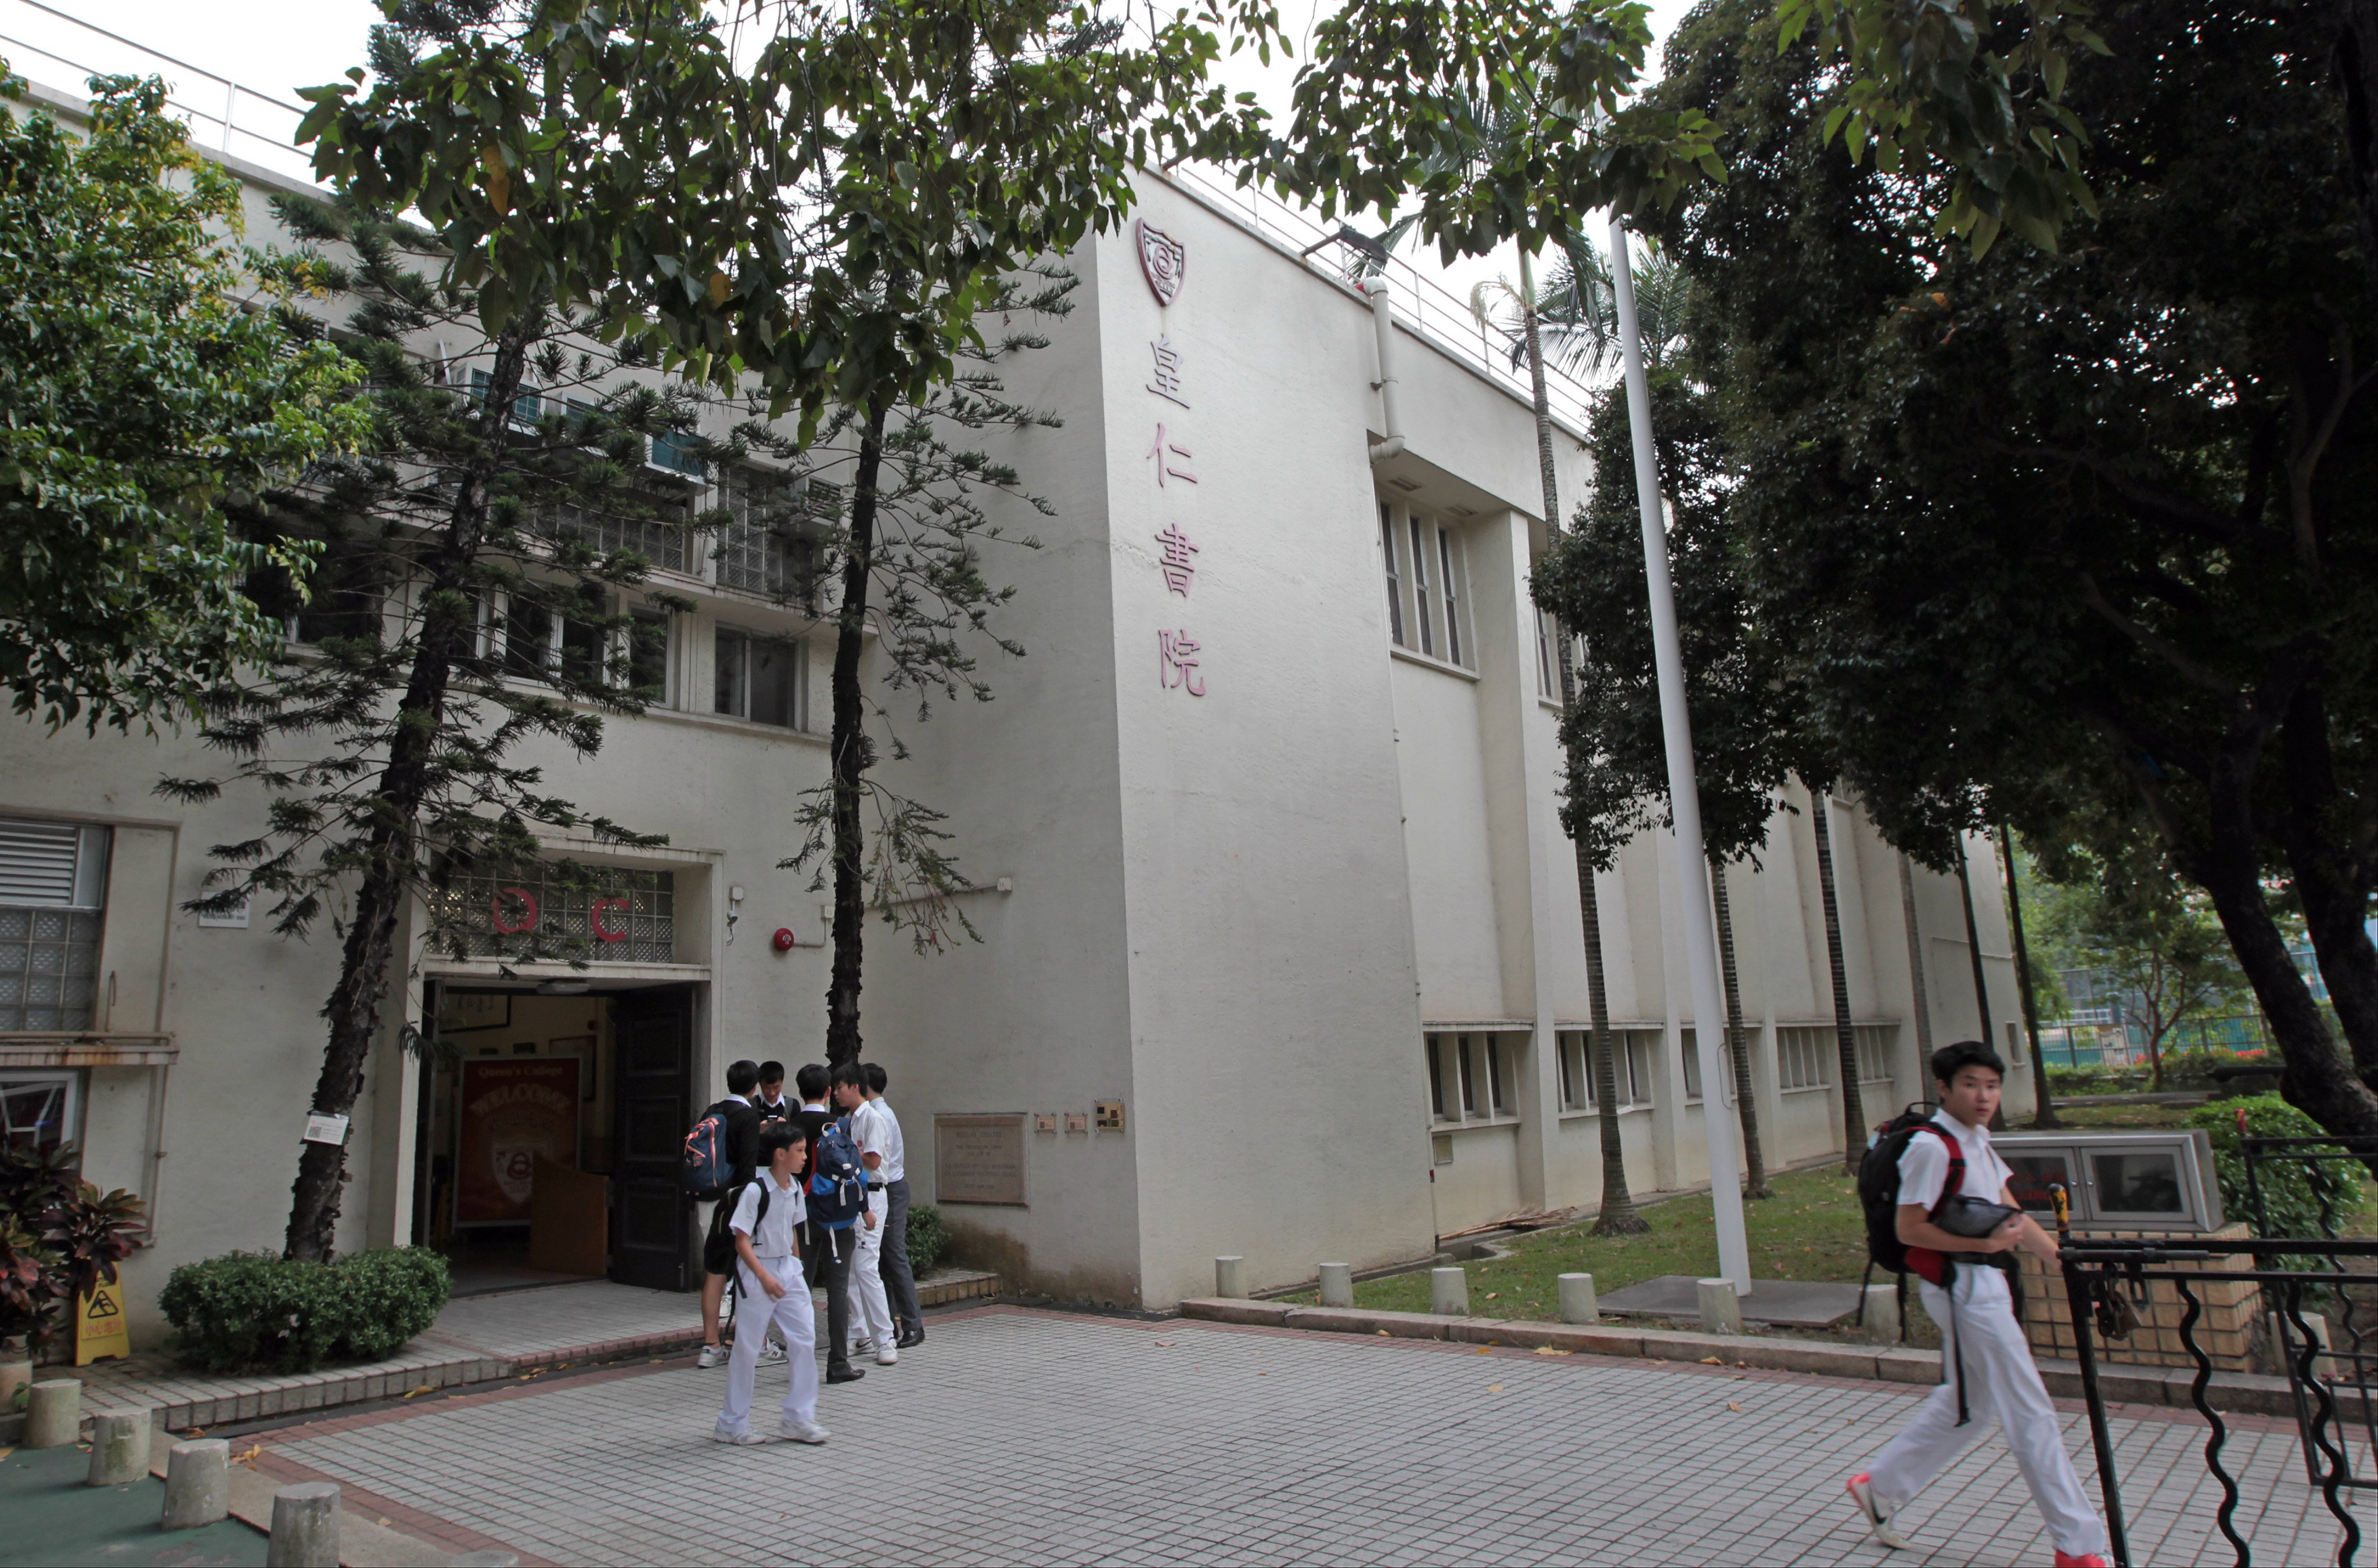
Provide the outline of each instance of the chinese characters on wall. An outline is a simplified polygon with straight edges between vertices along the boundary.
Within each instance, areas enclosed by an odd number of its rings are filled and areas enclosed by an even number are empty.
[[[1201,643],[1185,625],[1158,630],[1159,689],[1179,690],[1195,699],[1206,695]],[[1168,414],[1155,422],[1155,436],[1147,454],[1159,493],[1197,485],[1193,452],[1178,414]],[[1178,295],[1185,273],[1185,247],[1142,220],[1135,230],[1143,271],[1160,308],[1169,306]],[[1169,594],[1188,599],[1197,576],[1195,559],[1201,549],[1177,519],[1169,516],[1154,537],[1160,547],[1159,567]],[[1184,357],[1164,332],[1150,345],[1153,358],[1147,392],[1185,412],[1192,407],[1184,394]]]

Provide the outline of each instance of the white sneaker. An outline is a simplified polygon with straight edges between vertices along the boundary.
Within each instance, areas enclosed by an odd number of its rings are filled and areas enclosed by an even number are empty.
[[[772,1342],[763,1345],[758,1358],[758,1366],[770,1366],[785,1364],[787,1358],[787,1353],[782,1345]]]
[[[869,1354],[873,1348],[872,1338],[861,1337],[852,1341],[850,1346],[850,1355],[855,1356]]]
[[[731,1352],[723,1345],[704,1345],[701,1350],[697,1359],[697,1369],[710,1369],[726,1364]]]
[[[767,1441],[765,1435],[748,1429],[739,1432],[731,1432],[723,1429],[715,1429],[714,1432],[714,1440],[722,1443],[739,1445],[754,1445]]]
[[[777,1437],[799,1442],[814,1445],[825,1442],[830,1435],[827,1429],[814,1421],[781,1423],[776,1431]]]
[[[876,1351],[875,1359],[878,1366],[891,1366],[896,1364],[898,1358],[896,1351],[887,1341]]]
[[[1908,1542],[1889,1524],[1889,1517],[1874,1493],[1869,1474],[1862,1472],[1850,1478],[1846,1484],[1846,1490],[1866,1519],[1875,1539],[1885,1548],[1903,1550],[1908,1549]]]

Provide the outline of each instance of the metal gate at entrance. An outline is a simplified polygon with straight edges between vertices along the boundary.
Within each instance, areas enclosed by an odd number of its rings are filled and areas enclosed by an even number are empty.
[[[696,985],[556,983],[511,987],[450,980],[434,983],[432,1044],[421,1063],[411,1238],[447,1254],[460,1296],[588,1277],[674,1291],[692,1286],[693,1214],[678,1172],[694,1100]]]

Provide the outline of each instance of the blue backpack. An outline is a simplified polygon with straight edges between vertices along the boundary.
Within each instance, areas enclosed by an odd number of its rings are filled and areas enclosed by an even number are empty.
[[[843,1230],[855,1224],[866,1210],[867,1191],[865,1172],[850,1131],[847,1116],[826,1124],[820,1132],[807,1185],[809,1217],[827,1230]]]

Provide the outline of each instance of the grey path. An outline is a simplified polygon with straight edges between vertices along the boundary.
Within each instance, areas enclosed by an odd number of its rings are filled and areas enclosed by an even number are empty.
[[[558,1562],[1327,1563],[2042,1563],[2050,1556],[2014,1468],[1995,1438],[1969,1455],[1904,1516],[1923,1552],[1883,1554],[1857,1528],[1839,1488],[1914,1405],[1921,1392],[1815,1378],[1733,1377],[1660,1364],[1470,1352],[1443,1346],[995,1311],[938,1323],[927,1346],[856,1384],[826,1390],[821,1415],[836,1435],[827,1447],[722,1447],[707,1440],[724,1374],[668,1368],[485,1403],[463,1402],[283,1443],[278,1451],[323,1473]],[[2139,1419],[2118,1424],[2139,1563],[2228,1563],[2193,1424]],[[2241,1520],[2261,1563],[2320,1562],[2332,1555],[2330,1523],[2283,1433],[2255,1430],[2236,1439],[2252,1501]],[[2067,1441],[2085,1454],[2085,1428],[2072,1417]]]

